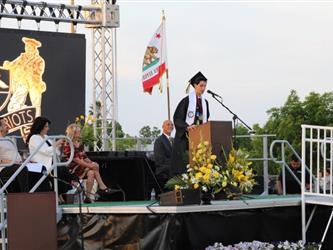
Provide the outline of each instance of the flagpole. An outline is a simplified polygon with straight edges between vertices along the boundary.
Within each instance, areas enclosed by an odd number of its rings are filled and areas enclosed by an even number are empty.
[[[170,97],[169,86],[169,82],[168,65],[166,68],[166,75],[167,87],[166,85],[167,91],[166,90],[167,96],[167,104],[168,116],[168,120],[171,120],[170,109]],[[164,39],[165,47],[166,48],[166,40],[165,23],[166,20],[164,10],[162,10],[162,15],[163,31]],[[166,49],[165,49],[165,53],[167,53],[167,49]],[[166,61],[167,63],[167,60]]]

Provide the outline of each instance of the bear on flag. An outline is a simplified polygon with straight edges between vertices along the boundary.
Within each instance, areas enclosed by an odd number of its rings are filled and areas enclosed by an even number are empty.
[[[144,92],[147,92],[151,94],[153,87],[158,84],[160,85],[159,88],[162,93],[162,87],[160,81],[161,78],[167,69],[166,45],[165,28],[163,20],[161,24],[158,28],[151,39],[146,49],[143,61],[142,70],[143,70],[142,77],[142,81]]]

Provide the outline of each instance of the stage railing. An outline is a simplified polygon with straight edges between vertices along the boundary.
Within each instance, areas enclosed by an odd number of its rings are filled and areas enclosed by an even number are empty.
[[[300,162],[302,161],[301,157],[299,155],[290,143],[286,140],[275,140],[271,143],[270,148],[270,155],[272,160],[276,163],[281,165],[282,181],[283,195],[286,195],[286,187],[287,189],[285,178],[286,173],[285,171],[287,170],[299,185],[301,189],[301,181],[293,172],[289,167],[288,163],[285,158],[286,154],[286,150],[290,150],[292,154],[297,157]],[[315,184],[316,182],[317,184],[317,178],[311,174],[311,172],[307,165],[304,165],[305,170],[309,175]],[[274,152],[275,147],[279,145],[280,147],[280,157],[275,157]]]
[[[263,178],[263,186],[264,190],[262,194],[263,195],[268,195],[269,193],[269,181],[270,183],[269,173],[268,168],[269,170],[269,163],[272,159],[269,155],[268,144],[269,146],[269,138],[275,137],[277,135],[271,134],[264,134],[260,135],[253,134],[249,135],[236,135],[236,138],[242,139],[244,138],[248,138],[252,139],[257,138],[261,138],[262,140],[262,157],[255,158],[251,157],[248,160],[262,162],[263,164],[263,174],[262,172]]]
[[[35,191],[39,186],[47,177],[53,170],[54,172],[54,190],[56,194],[56,211],[59,211],[58,204],[58,189],[57,170],[57,166],[65,166],[69,164],[73,159],[74,153],[74,149],[72,141],[69,137],[61,135],[56,136],[46,136],[43,140],[37,147],[23,162],[20,166],[14,173],[2,186],[0,190],[0,226],[2,242],[2,249],[5,250],[6,248],[6,234],[7,222],[5,214],[6,214],[6,195],[5,191],[7,188],[15,179],[20,173],[26,165],[26,164],[30,162],[32,158],[48,140],[54,141],[57,139],[65,139],[69,143],[71,150],[70,156],[67,162],[60,162],[57,156],[57,150],[53,142],[53,162],[50,168],[46,172],[42,172],[42,176],[41,177],[29,192],[31,193]],[[0,138],[0,141],[8,141],[12,144],[14,151],[18,152],[16,144],[13,140],[9,138]],[[17,157],[17,152],[11,161],[11,162],[4,164],[0,164],[0,167],[8,167],[14,164]]]
[[[324,205],[333,207],[333,179],[332,175],[333,171],[333,127],[329,127],[309,125],[302,125],[302,188],[301,186],[302,194],[302,236],[304,243],[306,240],[306,233],[315,212],[316,207],[315,205],[307,222],[306,213],[306,204]],[[321,242],[325,241],[325,237],[331,221],[333,217],[333,208],[325,230],[322,237]],[[305,172],[306,163],[309,166],[310,180],[306,177]],[[318,181],[314,181],[313,175],[315,176]]]

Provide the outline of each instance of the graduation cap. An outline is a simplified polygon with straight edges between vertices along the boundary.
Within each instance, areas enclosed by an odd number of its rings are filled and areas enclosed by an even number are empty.
[[[199,84],[201,80],[202,81],[207,81],[207,79],[200,71],[192,77],[189,81],[189,83],[186,89],[187,94],[190,86],[191,84],[194,88],[194,84]]]

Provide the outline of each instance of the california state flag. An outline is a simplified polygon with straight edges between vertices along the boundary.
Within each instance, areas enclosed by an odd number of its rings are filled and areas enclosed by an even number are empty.
[[[151,94],[154,85],[160,84],[160,90],[162,93],[162,87],[160,82],[161,78],[166,71],[167,67],[166,45],[165,26],[163,20],[161,24],[158,28],[151,39],[146,49],[143,61],[143,69],[142,80],[144,92],[147,92]]]

